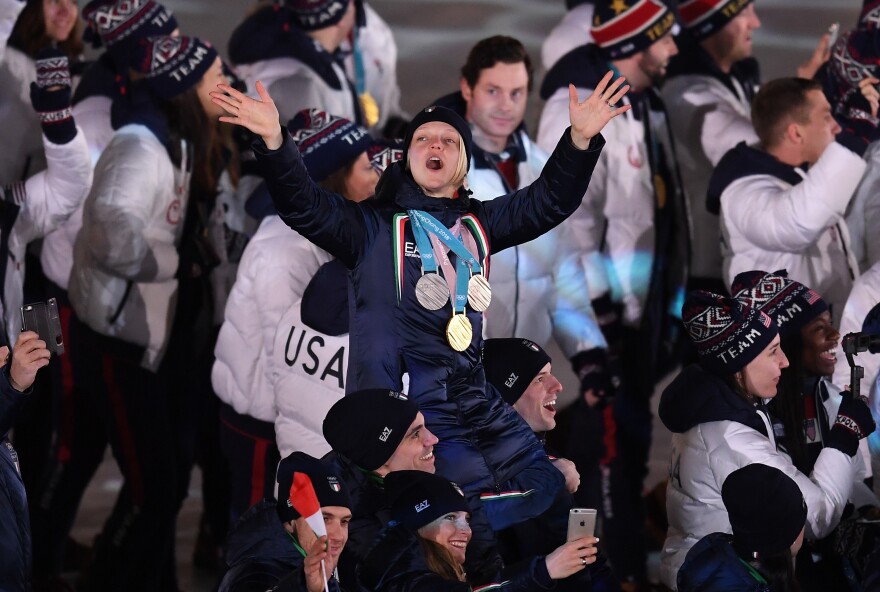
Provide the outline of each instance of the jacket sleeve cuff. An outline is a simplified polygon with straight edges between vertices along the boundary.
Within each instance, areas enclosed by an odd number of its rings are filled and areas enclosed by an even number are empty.
[[[539,556],[533,560],[531,568],[531,574],[533,579],[537,585],[544,589],[550,589],[555,588],[556,582],[551,577],[548,570],[545,557]]]
[[[604,138],[600,132],[591,138],[587,148],[586,149],[582,149],[576,146],[572,140],[571,135],[572,126],[568,126],[563,135],[568,146],[580,152],[593,152],[601,149],[606,143]]]

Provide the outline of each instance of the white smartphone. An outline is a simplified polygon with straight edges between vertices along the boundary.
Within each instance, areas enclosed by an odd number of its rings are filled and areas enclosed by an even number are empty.
[[[576,508],[572,508],[569,513],[569,517],[567,535],[567,543],[584,537],[593,537],[596,523],[597,509]]]

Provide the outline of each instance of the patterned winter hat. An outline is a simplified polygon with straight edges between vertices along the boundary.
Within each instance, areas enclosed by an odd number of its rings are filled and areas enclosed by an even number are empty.
[[[286,5],[297,24],[305,31],[312,31],[322,29],[337,24],[343,17],[351,0],[279,0],[279,4]]]
[[[87,24],[83,37],[95,47],[106,46],[108,52],[117,57],[127,58],[139,39],[171,34],[178,26],[177,21],[169,9],[154,0],[94,0],[83,8],[82,15]]]
[[[510,405],[514,405],[519,399],[532,381],[546,364],[550,363],[551,357],[539,346],[530,340],[518,338],[497,338],[484,341],[482,357],[485,370],[486,380],[500,392],[503,399]]]
[[[389,140],[381,139],[383,140],[375,140],[367,151],[371,164],[380,176],[392,163],[402,160],[404,151],[403,141],[399,139]]]
[[[392,471],[385,477],[384,484],[387,499],[390,503],[392,518],[414,532],[446,514],[459,511],[470,512],[464,493],[458,485],[441,476],[421,471],[410,470]]]
[[[734,537],[733,545],[742,555],[749,556],[756,552],[760,557],[783,553],[789,549],[804,527],[807,515],[807,507],[800,489],[794,480],[778,469],[763,464],[753,463],[731,472],[724,481],[721,493]],[[761,499],[757,504],[754,494],[761,491]]]
[[[711,36],[720,30],[750,4],[753,0],[685,0],[678,5],[679,13],[683,24],[694,38],[699,41]]]
[[[351,508],[352,504],[346,489],[330,465],[303,452],[296,451],[280,461],[276,475],[276,480],[278,484],[278,498],[276,509],[280,520],[285,523],[301,517],[290,500],[290,491],[294,481],[294,473],[302,473],[308,476],[311,482],[320,506],[334,506]]]
[[[782,337],[797,333],[806,324],[820,314],[828,309],[828,305],[815,291],[800,283],[787,278],[787,272],[783,270],[772,273],[757,270],[740,273],[736,276],[732,284],[731,291],[735,298],[747,306],[764,312],[774,320]]]
[[[682,319],[686,329],[697,350],[701,362],[705,368],[720,375],[729,375],[738,372],[762,352],[770,343],[778,333],[777,327],[768,315],[761,311],[749,307],[735,299],[700,290],[695,290],[687,295],[682,312]]]
[[[315,182],[321,182],[335,172],[347,166],[370,148],[372,142],[367,130],[345,118],[335,116],[314,108],[301,110],[288,124],[288,129],[302,156],[311,177]]]
[[[596,2],[592,30],[593,37],[606,59],[622,59],[644,50],[672,30],[675,23],[675,16],[661,0],[638,0],[629,5],[623,0],[601,0]]]
[[[863,5],[858,22],[858,27],[867,30],[875,30],[880,29],[880,0],[864,0]]]
[[[138,55],[134,62],[134,68],[145,76],[145,82],[153,93],[165,100],[171,99],[197,85],[218,56],[217,51],[210,45],[194,37],[178,37],[162,36],[141,40],[138,46]]]
[[[843,33],[832,47],[828,65],[830,76],[830,92],[832,96],[828,97],[836,115],[845,119],[862,119],[877,125],[878,119],[863,107],[868,103],[851,99],[860,97],[859,83],[868,76],[880,77],[880,40],[875,32],[858,29]]]
[[[418,406],[402,393],[385,389],[368,389],[349,394],[333,404],[323,422],[323,435],[333,450],[345,456],[358,466],[369,471],[375,471],[389,460],[402,440],[419,412]]]

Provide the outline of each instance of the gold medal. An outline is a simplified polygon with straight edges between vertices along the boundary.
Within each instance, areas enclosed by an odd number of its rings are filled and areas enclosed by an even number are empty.
[[[460,352],[466,350],[471,343],[473,335],[473,330],[470,321],[464,313],[456,314],[454,313],[447,325],[446,330],[446,335],[449,345],[455,350]]]
[[[449,290],[445,281],[438,273],[430,272],[422,275],[417,282],[415,288],[416,299],[422,307],[428,310],[438,310],[444,307],[450,298]]]
[[[475,274],[470,277],[468,284],[467,294],[468,298],[468,303],[473,310],[480,312],[485,311],[489,306],[491,302],[492,293],[490,284],[483,274]]]

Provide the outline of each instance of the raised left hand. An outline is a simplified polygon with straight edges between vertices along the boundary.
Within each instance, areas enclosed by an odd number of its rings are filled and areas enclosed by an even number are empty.
[[[797,76],[801,78],[812,79],[820,67],[827,62],[830,57],[831,50],[830,43],[831,34],[826,33],[821,36],[818,44],[810,58],[797,68]]]
[[[609,71],[603,78],[588,98],[581,103],[578,98],[576,89],[573,84],[569,84],[569,113],[571,125],[571,135],[573,143],[580,149],[586,149],[589,145],[591,139],[600,132],[611,119],[631,109],[631,105],[618,105],[618,103],[629,90],[631,86],[624,84],[625,80],[622,76],[610,84],[614,72]]]

